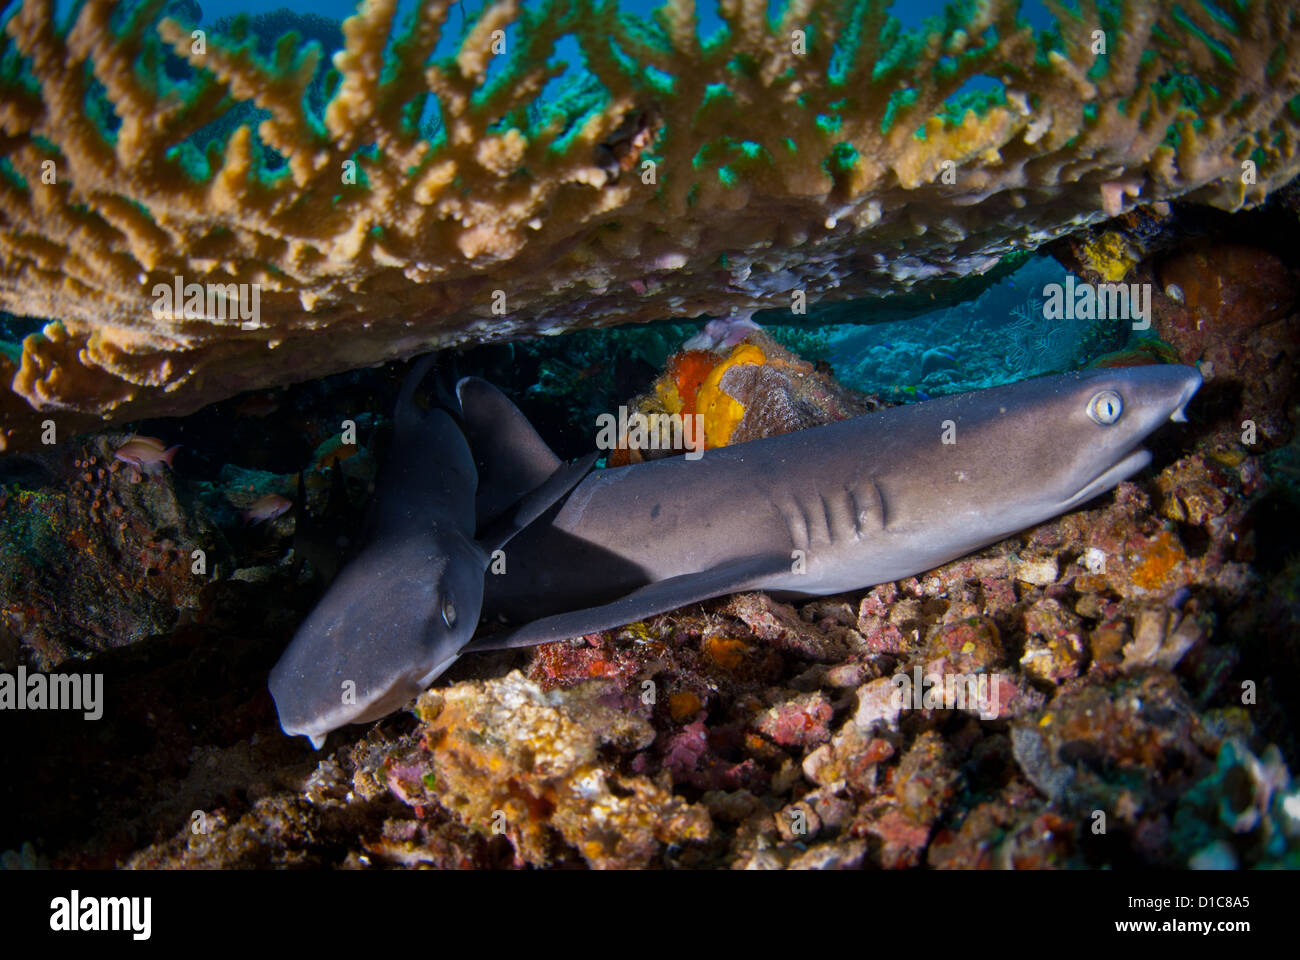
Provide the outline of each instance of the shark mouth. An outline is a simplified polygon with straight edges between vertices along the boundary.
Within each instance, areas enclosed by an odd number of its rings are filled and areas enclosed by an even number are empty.
[[[1139,447],[1131,451],[1120,460],[1095,478],[1060,506],[1062,513],[1099,495],[1140,471],[1151,462],[1152,456],[1146,449]],[[1175,413],[1181,412],[1181,407]]]
[[[1185,412],[1186,405],[1192,397],[1199,390],[1200,382],[1188,385],[1173,412],[1170,415],[1169,420],[1173,422],[1182,423],[1188,422]]]
[[[458,652],[438,663],[423,675],[417,682],[421,690],[427,689],[434,679],[435,679],[449,668],[459,657],[459,652]]]
[[[1139,446],[1130,451],[1121,459],[1096,477],[1060,506],[1060,511],[1066,511],[1099,495],[1132,476],[1147,466],[1153,460],[1150,452]],[[1170,422],[1188,423],[1185,411],[1187,404],[1198,391],[1203,381],[1198,373],[1194,379],[1186,385],[1169,417]]]

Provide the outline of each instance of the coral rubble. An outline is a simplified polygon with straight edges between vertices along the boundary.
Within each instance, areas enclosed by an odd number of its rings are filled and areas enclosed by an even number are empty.
[[[72,804],[106,776],[133,784],[100,819],[60,817],[61,833],[36,832],[32,803],[7,831],[5,862],[150,867],[719,867],[763,869],[1294,865],[1300,845],[1297,793],[1283,758],[1294,701],[1267,676],[1294,655],[1295,565],[1253,567],[1262,456],[1221,457],[1212,425],[1192,451],[1088,506],[922,575],[851,594],[786,604],[758,592],[721,598],[602,633],[525,650],[464,658],[407,713],[333,734],[322,756],[280,735],[263,685],[266,670],[294,622],[291,613],[266,614],[298,576],[287,558],[244,567],[207,588],[198,615],[166,637],[132,661],[110,664],[113,690],[130,694],[93,738],[22,739],[12,791],[39,789],[43,771],[84,770],[88,748],[130,760],[81,777]],[[239,484],[219,512],[212,494],[195,499],[172,472],[132,484],[119,469],[112,490],[146,498],[124,504],[140,524],[180,497],[188,510],[218,514],[238,563],[253,549],[235,539],[237,511],[275,483]],[[236,634],[232,610],[256,610],[260,629]],[[287,515],[245,536],[286,538]],[[65,532],[83,522],[70,506],[49,521]],[[28,639],[28,658],[45,650],[26,624],[10,624]],[[974,678],[966,701],[937,697]],[[369,455],[361,450],[341,463],[361,472]],[[315,461],[338,455],[328,441],[309,454]],[[122,437],[109,435],[94,450],[111,453]],[[61,656],[107,655],[68,648]]]

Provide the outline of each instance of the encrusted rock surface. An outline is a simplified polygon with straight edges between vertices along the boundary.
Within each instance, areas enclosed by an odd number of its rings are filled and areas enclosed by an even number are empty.
[[[331,734],[322,754],[280,734],[265,686],[266,673],[314,597],[311,560],[298,558],[297,511],[252,529],[236,520],[248,497],[288,480],[288,474],[213,471],[232,485],[164,473],[133,483],[120,472],[85,480],[129,514],[127,531],[170,521],[227,544],[192,613],[142,628],[136,642],[107,649],[48,639],[77,636],[70,603],[0,634],[2,663],[103,671],[108,679],[105,719],[95,724],[64,714],[15,714],[2,848],[13,865],[453,867],[951,868],[1300,866],[1294,728],[1300,570],[1286,541],[1298,456],[1294,438],[1268,451],[1230,442],[1193,402],[1190,424],[1174,427],[1155,444],[1155,467],[1078,510],[931,571],[849,594],[786,604],[759,592],[725,597],[568,642],[463,658],[406,712]],[[51,535],[68,536],[88,523],[75,463],[47,458],[9,475],[8,496],[58,499]],[[328,438],[335,412],[322,413],[308,444],[317,477],[308,484],[308,514],[324,516],[332,475],[362,490],[373,473],[372,437],[347,456]],[[86,551],[76,584],[107,582],[124,568]]]

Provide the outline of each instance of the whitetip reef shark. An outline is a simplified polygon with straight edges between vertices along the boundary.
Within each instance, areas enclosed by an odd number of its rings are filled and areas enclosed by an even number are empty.
[[[331,729],[391,713],[424,688],[464,652],[533,645],[597,632],[725,594],[759,589],[786,599],[840,593],[916,575],[1082,505],[1145,467],[1152,459],[1140,443],[1166,420],[1184,421],[1184,407],[1203,382],[1195,367],[1165,365],[1071,372],[888,409],[802,431],[709,450],[694,462],[679,457],[592,471],[592,459],[562,465],[507,397],[484,381],[466,377],[457,386],[461,424],[440,409],[421,414],[412,402],[419,366],[397,400],[394,452],[375,494],[373,532],[301,626],[270,679],[283,731],[308,736],[318,749]],[[487,573],[490,554],[508,542],[503,573]],[[484,625],[507,625],[472,638],[483,614]]]
[[[345,724],[378,719],[394,711],[425,688],[454,661],[478,626],[485,572],[493,554],[587,474],[597,454],[564,467],[551,455],[539,473],[540,451],[522,448],[514,458],[495,458],[491,470],[478,470],[461,426],[443,409],[420,410],[414,393],[436,358],[432,354],[417,362],[404,383],[395,406],[391,448],[367,514],[358,551],[333,580],[272,671],[268,682],[285,733],[306,735],[319,750],[328,732]]]

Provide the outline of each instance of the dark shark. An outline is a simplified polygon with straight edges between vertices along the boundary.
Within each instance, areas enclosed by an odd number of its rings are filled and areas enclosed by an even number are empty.
[[[371,721],[393,712],[430,684],[458,655],[478,626],[485,572],[495,551],[571,489],[589,470],[595,455],[568,468],[552,457],[542,464],[536,450],[522,451],[518,457],[496,456],[491,474],[481,479],[463,429],[445,408],[421,409],[414,400],[417,388],[434,363],[432,355],[418,362],[406,379],[394,410],[394,438],[363,528],[361,544],[301,626],[270,676],[269,685],[285,733],[307,736],[318,749],[329,731],[347,723]],[[478,517],[490,514],[491,522],[476,531]]]

